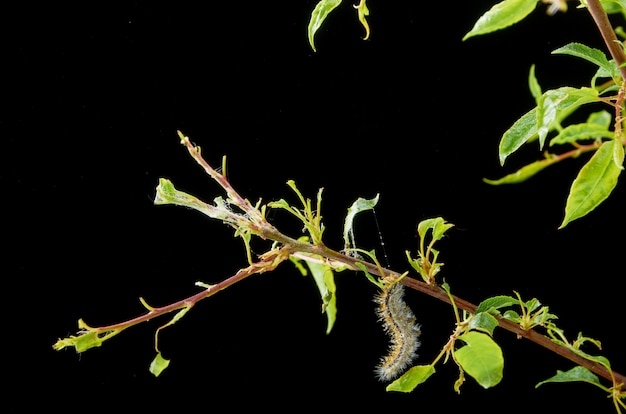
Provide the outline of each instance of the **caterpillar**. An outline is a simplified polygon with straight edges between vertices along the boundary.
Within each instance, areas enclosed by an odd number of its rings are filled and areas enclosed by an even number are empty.
[[[376,368],[375,372],[379,380],[384,382],[392,380],[402,374],[417,356],[416,352],[420,345],[419,337],[421,333],[421,327],[416,322],[415,316],[403,299],[404,293],[404,285],[395,282],[391,287],[385,287],[374,297],[374,301],[378,306],[376,310],[377,315],[386,333],[390,339],[390,343],[387,355],[382,358]]]

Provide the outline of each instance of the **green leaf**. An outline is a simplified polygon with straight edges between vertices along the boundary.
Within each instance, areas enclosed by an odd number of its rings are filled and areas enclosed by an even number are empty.
[[[330,333],[335,322],[337,313],[336,302],[336,287],[334,279],[334,274],[331,267],[322,263],[307,260],[306,263],[310,270],[314,278],[322,299],[322,312],[327,315],[327,327],[326,334]]]
[[[567,200],[565,210],[565,216],[562,223],[558,228],[561,229],[571,222],[586,215],[592,211],[608,197],[617,184],[618,179],[624,159],[624,150],[622,144],[617,140],[605,141],[587,163],[583,166],[571,187]]]
[[[432,241],[434,242],[439,240],[443,237],[444,233],[454,225],[445,221],[442,217],[437,217],[435,218],[427,219],[420,222],[418,226],[418,231],[420,238],[424,239],[428,230],[432,230]]]
[[[583,44],[577,43],[570,43],[553,51],[552,54],[563,54],[578,57],[586,60],[598,66],[601,71],[607,75],[605,76],[615,78],[619,77],[619,71],[616,64],[612,61],[609,61],[606,56],[601,50],[589,47]]]
[[[484,182],[491,185],[514,184],[526,181],[527,180],[547,167],[559,161],[560,160],[556,157],[536,161],[523,167],[518,170],[499,179],[494,180],[483,178]]]
[[[533,298],[524,303],[524,307],[526,308],[527,312],[527,313],[531,313],[537,309],[541,306],[541,302],[537,299]]]
[[[471,331],[459,336],[459,339],[467,344],[454,352],[456,360],[465,372],[473,378],[484,388],[489,388],[495,386],[501,381],[503,374],[504,361],[501,349],[493,340],[489,335],[479,332]]]
[[[519,304],[519,300],[513,297],[504,295],[500,295],[498,296],[491,297],[482,301],[478,306],[475,313],[486,312],[492,313],[496,310],[501,308]]]
[[[314,36],[315,34],[329,14],[332,11],[341,4],[342,0],[320,0],[317,4],[312,12],[310,20],[308,26],[308,37],[311,48],[316,51],[314,43]]]
[[[400,377],[391,383],[386,387],[386,391],[410,392],[420,384],[426,381],[429,377],[435,373],[435,369],[433,365],[419,365],[411,368]]]
[[[503,135],[500,141],[499,148],[499,154],[500,164],[504,165],[505,159],[528,141],[537,137],[537,108],[533,108],[516,121]]]
[[[577,366],[565,372],[557,369],[557,374],[550,378],[546,380],[540,382],[536,384],[535,388],[547,383],[581,382],[586,382],[603,388],[597,376],[587,369],[581,366]]]
[[[571,143],[580,140],[594,138],[614,138],[614,133],[608,130],[611,124],[612,116],[608,111],[603,110],[590,114],[586,123],[571,125],[563,129],[556,137],[551,140],[549,145]]]
[[[492,336],[494,330],[498,325],[498,320],[491,314],[487,312],[480,312],[475,314],[470,320],[468,324],[468,328],[471,329],[482,331]]]
[[[170,362],[171,361],[164,358],[163,358],[161,353],[159,351],[156,356],[149,366],[149,371],[156,377],[157,377],[169,366]]]
[[[611,114],[605,110],[594,112],[590,114],[587,120],[587,124],[594,124],[602,126],[608,130],[611,124],[612,118]]]
[[[344,249],[348,249],[356,247],[354,240],[353,229],[353,222],[355,215],[361,212],[372,209],[375,207],[379,199],[378,193],[375,197],[369,200],[359,197],[351,206],[348,210],[344,223],[344,230],[343,234],[344,242]]]
[[[611,139],[615,136],[614,132],[610,131],[605,127],[600,125],[587,123],[582,123],[568,126],[561,131],[558,135],[551,140],[549,144],[550,146],[557,145],[570,144],[578,141],[592,139],[608,138]]]
[[[513,310],[508,310],[504,312],[503,317],[503,318],[511,321],[515,323],[520,323],[521,319],[519,313]]]
[[[598,91],[594,89],[585,87],[579,89],[570,87],[563,87],[546,91],[540,98],[537,103],[537,131],[539,138],[540,147],[542,149],[547,135],[550,130],[563,119],[570,115],[574,111],[584,104],[592,102],[598,101]]]
[[[504,0],[494,6],[479,18],[472,29],[463,37],[463,41],[475,36],[489,33],[503,29],[521,21],[535,9],[538,3],[538,0]]]
[[[542,91],[537,79],[535,75],[535,65],[533,64],[530,69],[528,83],[529,81],[529,88],[533,97],[534,97],[536,101],[542,95]]]

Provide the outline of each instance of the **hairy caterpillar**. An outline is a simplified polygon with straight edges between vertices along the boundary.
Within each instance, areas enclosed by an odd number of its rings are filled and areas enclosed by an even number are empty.
[[[382,358],[375,370],[379,381],[389,381],[400,375],[411,363],[417,356],[416,352],[420,345],[419,336],[421,332],[420,325],[416,323],[415,315],[403,300],[404,292],[404,286],[398,282],[389,287],[385,287],[373,300],[378,304],[376,311],[378,317],[390,339],[390,344],[388,354]]]

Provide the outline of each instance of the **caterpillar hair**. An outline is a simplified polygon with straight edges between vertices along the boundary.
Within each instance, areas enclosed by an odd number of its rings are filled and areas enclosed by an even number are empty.
[[[404,286],[398,282],[385,288],[375,296],[374,301],[378,306],[376,312],[378,317],[390,339],[388,354],[382,358],[375,370],[378,379],[385,382],[392,380],[404,372],[417,356],[416,352],[420,345],[419,337],[421,333],[420,325],[416,323],[415,316],[403,299],[404,293]]]

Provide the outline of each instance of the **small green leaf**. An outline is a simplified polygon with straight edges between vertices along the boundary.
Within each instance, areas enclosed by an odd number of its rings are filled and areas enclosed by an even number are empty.
[[[533,64],[530,69],[529,74],[529,88],[533,97],[534,97],[536,101],[542,95],[542,91],[537,79],[535,75],[535,65]]]
[[[169,366],[170,362],[171,361],[164,358],[163,358],[161,353],[159,351],[156,356],[149,366],[149,371],[156,377],[157,377]]]
[[[475,313],[486,312],[494,313],[493,311],[501,308],[519,304],[519,300],[513,297],[504,295],[500,295],[498,296],[491,297],[482,301],[478,306]]]
[[[503,374],[504,361],[501,349],[493,340],[489,335],[479,332],[471,331],[459,336],[459,339],[467,344],[455,351],[455,358],[465,372],[473,378],[484,388],[489,388],[495,386],[501,381]]]
[[[466,34],[463,38],[464,41],[471,37],[489,33],[506,28],[522,20],[532,12],[538,4],[538,0],[505,0],[495,5],[478,19],[471,31]]]
[[[617,185],[618,178],[622,170],[621,168],[624,158],[624,150],[622,144],[617,140],[605,141],[588,162],[582,168],[571,186],[565,209],[565,216],[559,229],[563,228],[569,223],[588,214],[606,199]]]
[[[360,212],[372,209],[375,207],[379,199],[378,193],[375,197],[369,200],[359,197],[351,206],[348,210],[344,223],[344,230],[343,234],[344,242],[344,249],[348,249],[356,247],[354,239],[353,230],[353,225],[354,217]]]
[[[386,388],[387,391],[410,392],[420,384],[426,381],[431,375],[435,373],[435,369],[433,365],[419,365],[411,368],[400,377],[391,383]]]
[[[491,185],[514,184],[524,182],[538,173],[547,167],[559,161],[558,157],[553,157],[533,162],[523,167],[518,170],[499,179],[494,180],[483,178],[484,182]]]
[[[327,327],[326,334],[330,333],[335,322],[337,313],[336,302],[336,287],[334,279],[334,274],[331,267],[322,263],[315,261],[305,261],[313,276],[321,296],[322,302],[322,312],[327,315]]]
[[[432,230],[432,241],[434,242],[439,240],[443,237],[444,233],[454,225],[445,221],[442,217],[437,217],[435,218],[427,219],[420,222],[418,226],[418,231],[420,238],[424,239],[428,230]]]
[[[520,323],[521,319],[519,313],[513,310],[508,310],[504,312],[503,317],[503,318],[511,321],[515,323]]]
[[[587,120],[587,124],[595,124],[603,127],[608,130],[611,124],[612,118],[611,114],[605,110],[594,112],[590,114]]]
[[[531,313],[537,309],[541,306],[541,302],[536,298],[531,298],[533,299],[528,300],[524,305],[528,313]]]
[[[314,43],[314,36],[315,34],[329,14],[332,11],[341,4],[342,0],[320,0],[315,7],[312,13],[308,26],[308,37],[311,48],[316,51]]]
[[[597,376],[587,369],[581,366],[577,366],[566,372],[557,369],[557,374],[550,378],[546,380],[540,382],[536,384],[535,388],[547,383],[581,382],[580,381],[589,383],[603,388]]]
[[[563,87],[546,91],[537,102],[537,131],[539,138],[540,147],[542,149],[547,135],[550,130],[563,119],[570,115],[574,111],[584,104],[592,102],[598,101],[598,91],[592,88],[583,87],[579,89],[570,87]]]
[[[468,328],[471,329],[482,331],[492,336],[494,330],[498,325],[498,321],[492,314],[485,312],[475,313],[468,323]]]

